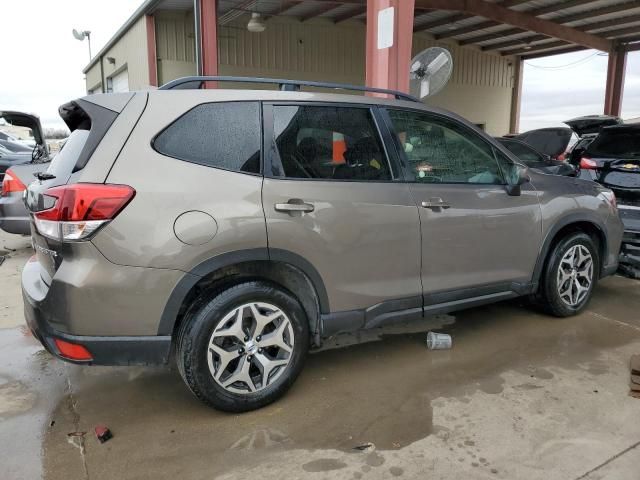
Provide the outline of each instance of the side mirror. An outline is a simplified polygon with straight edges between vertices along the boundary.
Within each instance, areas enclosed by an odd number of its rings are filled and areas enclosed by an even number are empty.
[[[528,173],[528,168],[520,164],[513,164],[511,173],[510,177],[506,186],[506,190],[509,196],[521,196],[521,185],[530,182],[530,177]]]

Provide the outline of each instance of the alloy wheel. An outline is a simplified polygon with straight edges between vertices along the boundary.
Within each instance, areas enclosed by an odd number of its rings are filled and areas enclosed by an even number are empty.
[[[209,369],[215,381],[226,390],[235,393],[244,394],[257,392],[274,383],[286,369],[293,355],[294,339],[293,328],[290,320],[282,310],[271,304],[263,302],[253,302],[239,306],[226,314],[215,329],[210,338],[207,352]]]
[[[565,253],[560,262],[557,275],[557,287],[558,293],[562,301],[567,305],[571,307],[576,307],[585,299],[591,287],[593,280],[593,259],[589,250],[583,245],[578,244],[573,246]]]

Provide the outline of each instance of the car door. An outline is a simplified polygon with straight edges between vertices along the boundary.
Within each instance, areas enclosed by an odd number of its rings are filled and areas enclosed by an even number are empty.
[[[504,176],[514,163],[485,138],[470,127],[457,120],[444,115],[422,111],[389,109],[385,111],[386,122],[392,131],[395,145],[404,162],[405,170],[412,194],[420,212],[422,240],[422,280],[425,296],[425,305],[487,295],[507,295],[513,290],[525,289],[531,280],[541,243],[542,228],[540,207],[537,193],[531,184],[524,185],[520,195],[508,195]]]
[[[371,325],[389,317],[389,311],[422,314],[420,271],[420,245],[419,214],[408,185],[403,179],[397,165],[390,161],[375,119],[375,110],[365,104],[263,104],[265,123],[265,176],[263,188],[263,201],[271,259],[306,261],[317,271],[327,293],[328,301],[322,313],[359,312],[356,316]]]

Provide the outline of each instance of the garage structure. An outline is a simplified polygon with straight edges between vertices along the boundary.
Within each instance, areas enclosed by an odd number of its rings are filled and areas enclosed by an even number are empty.
[[[444,90],[427,100],[429,104],[455,111],[495,135],[517,132],[524,60],[587,49],[596,49],[609,54],[604,113],[620,115],[627,52],[640,49],[640,0],[215,0],[146,0],[84,69],[88,93],[122,91],[154,87],[182,76],[199,74],[275,77],[357,84],[408,91],[410,57],[430,46],[443,46],[453,54],[454,68],[451,80]],[[261,14],[253,21],[265,29],[260,32],[248,31],[248,23],[254,14]],[[393,11],[391,25],[377,23],[382,11],[387,13]],[[380,45],[381,34],[391,38],[390,44]]]

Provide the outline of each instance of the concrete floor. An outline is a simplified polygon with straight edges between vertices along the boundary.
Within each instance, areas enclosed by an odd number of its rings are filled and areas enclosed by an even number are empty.
[[[628,396],[629,356],[640,351],[640,282],[619,277],[602,281],[587,311],[578,317],[557,320],[529,310],[514,302],[479,308],[414,324],[337,338],[322,351],[311,355],[298,381],[284,399],[264,409],[241,415],[224,414],[207,408],[192,397],[175,371],[168,368],[117,368],[72,366],[51,358],[25,331],[17,285],[19,269],[30,254],[27,239],[0,236],[0,250],[8,250],[9,257],[0,268],[0,369],[0,479],[143,479],[282,478],[343,479],[421,478],[438,479],[596,479],[637,480],[640,476],[640,400]],[[447,351],[427,351],[424,331],[432,328],[452,334],[454,347]],[[115,438],[101,445],[91,431],[98,423],[110,426]]]

